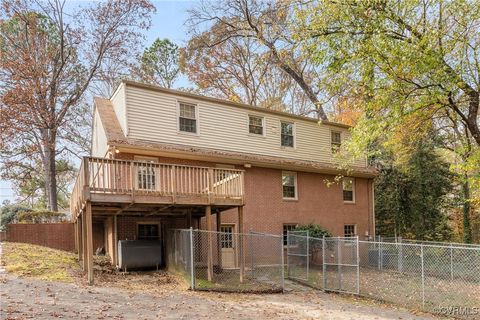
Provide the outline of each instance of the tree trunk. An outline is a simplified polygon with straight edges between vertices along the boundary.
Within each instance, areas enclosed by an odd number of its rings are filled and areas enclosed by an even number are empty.
[[[58,212],[57,192],[56,171],[56,156],[55,139],[47,138],[48,143],[45,147],[44,163],[45,185],[47,205],[48,210]]]
[[[466,181],[462,184],[463,200],[463,239],[465,243],[471,243],[472,241],[472,233],[470,221],[470,213],[471,209],[470,200],[470,192],[468,180],[464,180]],[[467,177],[464,178],[467,179]]]

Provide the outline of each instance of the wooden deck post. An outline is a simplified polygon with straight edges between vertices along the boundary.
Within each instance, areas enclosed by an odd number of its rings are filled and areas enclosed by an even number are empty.
[[[81,232],[82,244],[82,269],[84,272],[87,271],[87,251],[86,247],[87,243],[86,238],[86,227],[85,212],[85,208],[81,213],[81,220],[82,228]]]
[[[221,215],[219,210],[217,210],[216,215],[216,228],[218,233],[217,234],[217,249],[218,265],[220,269],[222,268],[222,264],[221,237],[221,233],[220,235],[221,229]]]
[[[117,265],[118,267],[118,239],[117,220],[117,215],[115,214],[113,218],[113,260],[115,268]]]
[[[244,278],[244,271],[245,273],[244,267],[245,258],[244,260],[243,236],[243,206],[239,206],[238,209],[238,222],[239,242],[238,240],[239,248],[239,256],[240,278],[240,282],[243,282]]]
[[[85,210],[85,225],[86,233],[87,265],[87,274],[88,284],[92,285],[94,280],[93,277],[93,244],[92,221],[92,215],[91,202],[87,200]]]
[[[82,231],[83,227],[81,215],[80,214],[77,218],[77,231],[76,229],[78,240],[78,252],[77,250],[78,256],[78,260],[82,267],[83,267],[83,235]]]
[[[208,244],[207,247],[207,267],[208,281],[212,281],[213,277],[213,244],[212,223],[211,210],[211,206],[206,206],[205,212],[206,212],[207,235]]]

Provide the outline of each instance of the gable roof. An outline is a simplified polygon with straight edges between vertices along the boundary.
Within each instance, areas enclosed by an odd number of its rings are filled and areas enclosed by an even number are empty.
[[[376,169],[369,167],[361,167],[355,166],[348,169],[350,170],[341,170],[333,164],[315,161],[310,161],[280,157],[262,155],[250,153],[236,152],[176,144],[155,142],[130,138],[126,137],[121,127],[116,115],[111,101],[103,98],[94,98],[94,104],[104,128],[108,145],[123,148],[152,151],[172,154],[193,155],[197,157],[205,157],[234,162],[252,163],[257,166],[278,167],[309,171],[315,171],[332,174],[349,174],[366,177],[373,177],[377,175]]]

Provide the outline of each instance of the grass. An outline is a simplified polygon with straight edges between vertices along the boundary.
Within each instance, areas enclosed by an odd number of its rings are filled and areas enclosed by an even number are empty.
[[[79,272],[80,270],[75,254],[68,252],[30,244],[6,242],[2,244],[3,250],[1,261],[0,263],[5,266],[7,272],[23,277],[30,277],[38,279],[52,281],[75,282],[75,273]]]

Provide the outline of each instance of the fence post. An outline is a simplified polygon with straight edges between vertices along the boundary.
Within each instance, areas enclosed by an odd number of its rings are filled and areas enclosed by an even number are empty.
[[[309,259],[310,255],[309,246],[309,230],[307,230],[306,243],[306,280],[308,283],[309,279]]]
[[[342,255],[341,250],[342,250],[340,242],[340,238],[336,238],[337,244],[337,263],[338,281],[338,285],[339,291],[342,291],[342,269],[343,269],[341,265],[342,261]]]
[[[287,277],[290,277],[290,263],[289,259],[290,249],[290,232],[291,231],[287,230]],[[282,238],[282,246],[283,244],[283,236]]]
[[[425,284],[424,265],[424,251],[423,244],[420,244],[421,250],[421,267],[422,285],[422,308],[424,308],[425,304]]]
[[[453,252],[452,243],[450,243],[450,272],[451,280],[453,280]]]
[[[284,257],[283,240],[283,236],[281,236],[280,239],[280,246],[281,262],[282,272],[281,270],[282,278],[282,291],[286,290],[285,289],[285,272]],[[287,243],[287,251],[288,249],[288,241]],[[287,257],[288,259],[288,256]]]
[[[190,227],[190,260],[191,278],[191,289],[194,290],[195,290],[195,282],[194,255],[194,250],[193,233],[193,229],[194,228]]]
[[[325,235],[323,235],[322,242],[322,258],[323,284],[323,289],[325,292],[326,288],[326,259],[325,261],[326,253],[326,246]]]
[[[254,261],[253,244],[253,234],[252,230],[250,230],[249,245],[250,249],[251,263],[251,276],[253,280],[254,274]]]
[[[356,278],[357,286],[357,294],[360,294],[360,283],[359,279],[360,277],[360,263],[359,246],[359,238],[357,235],[356,240],[356,247],[357,271],[357,280]]]

